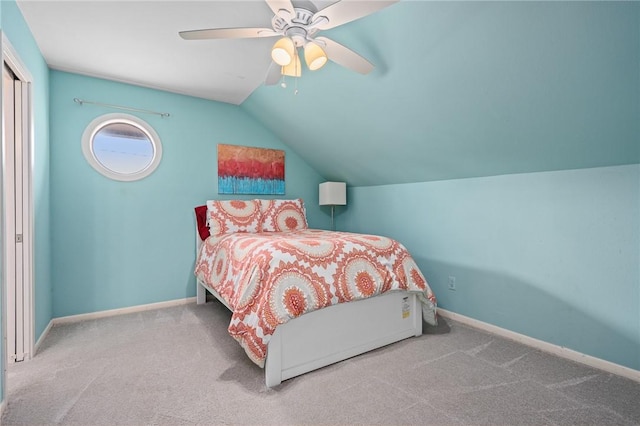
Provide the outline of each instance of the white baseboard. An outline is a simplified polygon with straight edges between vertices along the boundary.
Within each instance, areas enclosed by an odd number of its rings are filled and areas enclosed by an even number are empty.
[[[95,312],[55,318],[51,321],[53,325],[73,323],[88,320],[108,317],[146,311],[183,305],[192,303],[195,304],[196,299],[194,296],[189,298],[172,300],[170,301],[148,304],[116,309]]]
[[[33,351],[32,357],[36,355],[42,343],[49,332],[53,326],[53,320],[51,320],[48,324],[47,326],[38,339],[34,346]]]
[[[546,352],[614,374],[640,382],[640,371],[633,369],[582,353],[537,339],[515,332],[443,309],[438,308],[438,314],[442,316],[479,329],[504,337]]]

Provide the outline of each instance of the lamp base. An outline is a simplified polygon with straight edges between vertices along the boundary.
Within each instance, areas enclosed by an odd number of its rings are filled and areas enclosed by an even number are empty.
[[[335,231],[335,227],[334,214],[335,207],[333,204],[331,207],[331,231]]]

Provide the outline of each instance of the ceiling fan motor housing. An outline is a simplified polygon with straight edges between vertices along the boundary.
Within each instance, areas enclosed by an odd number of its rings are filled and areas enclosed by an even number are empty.
[[[305,45],[307,41],[311,39],[314,34],[318,32],[318,29],[314,26],[318,24],[318,20],[315,22],[311,22],[315,12],[302,8],[294,8],[296,14],[289,20],[282,16],[288,17],[288,11],[281,9],[279,14],[274,15],[272,19],[272,27],[274,31],[279,32],[293,40],[296,47],[301,47]]]

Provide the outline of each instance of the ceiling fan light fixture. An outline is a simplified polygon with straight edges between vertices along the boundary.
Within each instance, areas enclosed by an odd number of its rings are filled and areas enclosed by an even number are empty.
[[[291,64],[295,53],[295,47],[292,39],[288,37],[281,37],[273,46],[271,51],[271,55],[274,62],[279,65],[283,67]]]
[[[294,51],[293,60],[287,65],[282,67],[282,72],[281,70],[282,75],[294,77],[301,77],[301,62],[299,57]]]
[[[305,63],[306,62],[308,68],[313,71],[318,70],[326,64],[328,58],[324,50],[317,44],[312,42],[307,42],[304,48]]]

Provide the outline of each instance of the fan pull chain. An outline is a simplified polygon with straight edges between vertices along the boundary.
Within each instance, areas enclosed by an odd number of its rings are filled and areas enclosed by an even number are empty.
[[[298,63],[301,63],[298,59],[298,49],[296,48],[294,53],[295,67],[295,71],[294,73],[296,77],[294,77],[294,95],[297,95],[298,93],[297,85],[298,81],[298,73],[302,74],[301,73],[301,70],[298,69]]]
[[[298,78],[297,76],[300,71],[301,74],[301,70],[298,69],[298,65],[299,61],[297,59],[297,50],[295,50],[294,53],[294,73],[293,71],[294,77],[294,95],[297,95],[299,93],[298,86]],[[282,81],[279,85],[284,89],[288,88],[287,87],[286,76],[283,72],[282,75]],[[284,66],[283,69],[284,71]]]

